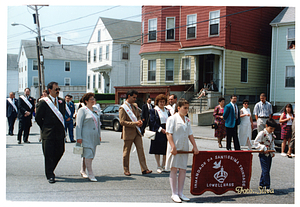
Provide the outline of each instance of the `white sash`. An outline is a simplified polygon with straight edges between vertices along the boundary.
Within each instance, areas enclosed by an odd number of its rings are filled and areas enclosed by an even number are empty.
[[[16,112],[18,112],[17,108],[15,104],[11,99],[12,98],[7,98],[8,102],[12,105]]]
[[[123,107],[123,108],[127,114],[130,118],[132,122],[136,122],[138,121],[137,118],[130,108],[128,106],[125,102],[124,104],[119,107]],[[137,125],[136,127],[141,134],[141,131],[139,127]]]
[[[60,121],[61,122],[63,126],[65,126],[64,123],[64,118],[61,113],[58,109],[48,97],[44,97],[40,99],[44,100],[46,102],[50,108],[54,113]]]
[[[161,121],[161,124],[165,124],[167,121],[168,116],[166,117],[162,110],[157,106],[156,105],[154,109],[157,110],[159,116]]]
[[[171,115],[174,115],[174,111],[175,112],[172,106],[168,105],[166,107],[170,112]]]
[[[66,102],[66,110],[69,115],[70,116],[71,116],[71,112]]]
[[[96,115],[94,114],[93,113],[90,109],[85,106],[85,108],[84,109],[92,116],[96,129],[98,129],[98,123]]]
[[[28,105],[30,109],[32,108],[32,104],[29,102],[27,98],[22,95],[19,97],[22,98],[24,102]]]

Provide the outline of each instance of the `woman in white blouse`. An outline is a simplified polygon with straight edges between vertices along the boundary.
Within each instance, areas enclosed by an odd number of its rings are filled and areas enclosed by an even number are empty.
[[[174,202],[189,201],[190,199],[183,195],[183,190],[186,173],[188,157],[188,154],[178,154],[178,151],[189,151],[189,141],[192,143],[194,155],[199,153],[191,128],[191,122],[186,116],[188,112],[189,107],[189,103],[185,99],[181,99],[177,102],[176,109],[176,113],[172,116],[168,118],[166,126],[167,137],[168,141],[166,165],[167,169],[171,169],[169,178],[172,192],[172,196],[171,197]],[[177,172],[179,169],[178,180],[177,182]],[[178,181],[178,189],[176,187]]]
[[[155,154],[155,158],[157,163],[157,172],[160,173],[165,170],[166,154],[167,146],[166,127],[166,123],[169,116],[171,115],[169,111],[165,106],[167,102],[167,96],[163,94],[161,94],[156,97],[155,102],[155,108],[150,110],[149,125],[151,131],[155,131],[156,132],[155,139],[150,141],[152,142],[151,143],[149,153],[151,154]],[[162,154],[162,163],[160,163],[160,158]]]
[[[77,143],[82,144],[83,148],[82,161],[81,170],[80,172],[83,177],[95,182],[97,181],[93,173],[92,166],[92,161],[95,156],[96,149],[97,145],[100,145],[101,137],[101,132],[100,121],[99,117],[97,113],[93,108],[94,102],[94,93],[86,93],[82,99],[85,105],[78,110],[76,130],[76,137]],[[86,168],[88,172],[88,176],[86,173]]]

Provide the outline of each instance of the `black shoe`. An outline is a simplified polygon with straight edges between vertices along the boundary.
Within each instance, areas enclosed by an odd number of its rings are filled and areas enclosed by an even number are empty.
[[[18,144],[21,144],[21,141],[18,141]]]
[[[30,143],[30,141],[24,141],[24,143]]]
[[[77,141],[73,140],[72,139],[71,143],[75,143]]]
[[[48,182],[51,184],[55,183],[55,181],[56,183],[55,178],[52,178],[48,179]]]

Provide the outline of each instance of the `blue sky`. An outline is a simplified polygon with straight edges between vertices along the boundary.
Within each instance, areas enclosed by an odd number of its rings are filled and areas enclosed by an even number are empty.
[[[49,41],[57,41],[57,36],[62,36],[62,44],[75,44],[88,43],[90,37],[99,17],[105,17],[135,21],[141,21],[141,5],[129,5],[125,6],[117,5],[97,6],[85,5],[71,5],[67,6],[59,5],[48,5],[50,6],[39,7],[39,15],[42,39]],[[7,53],[17,54],[19,50],[20,42],[22,39],[31,40],[35,40],[36,34],[32,32],[27,28],[21,25],[15,26],[11,26],[12,21],[23,24],[36,31],[36,26],[33,21],[33,15],[34,11],[25,5],[21,6],[7,6]]]

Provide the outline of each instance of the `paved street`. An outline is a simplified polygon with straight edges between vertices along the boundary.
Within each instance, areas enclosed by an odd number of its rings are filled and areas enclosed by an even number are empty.
[[[149,140],[144,139],[144,145],[146,158],[149,169],[154,170],[152,174],[146,176],[141,174],[136,152],[131,153],[130,162],[130,169],[132,176],[128,177],[123,175],[122,160],[122,152],[123,142],[120,138],[120,132],[115,132],[110,129],[102,130],[102,143],[97,149],[96,156],[93,162],[93,168],[98,182],[94,183],[80,177],[80,155],[73,155],[72,150],[74,143],[66,143],[65,152],[55,171],[57,183],[53,184],[48,183],[44,174],[44,160],[42,152],[41,144],[38,140],[39,136],[39,127],[34,122],[29,139],[30,144],[17,144],[16,136],[18,123],[16,122],[14,136],[6,136],[6,200],[11,201],[25,201],[88,202],[126,202],[157,203],[173,203],[170,197],[171,193],[169,182],[168,173],[157,174],[156,169],[156,163],[153,155],[149,155]],[[285,157],[281,157],[279,153],[276,153],[271,170],[271,188],[274,189],[274,194],[238,194],[231,191],[221,195],[216,195],[211,192],[206,192],[199,196],[194,196],[190,194],[190,177],[192,162],[192,154],[189,158],[187,176],[184,188],[184,194],[192,200],[189,203],[231,204],[244,203],[283,204],[293,204],[295,198],[294,194],[295,190],[294,177],[295,167],[295,159],[289,159]],[[216,139],[206,139],[213,137],[213,130],[209,127],[193,127],[194,135],[199,138],[195,141],[200,150],[219,150]],[[253,156],[252,175],[250,187],[254,191],[258,191],[258,185],[261,171],[258,157],[256,153]]]

